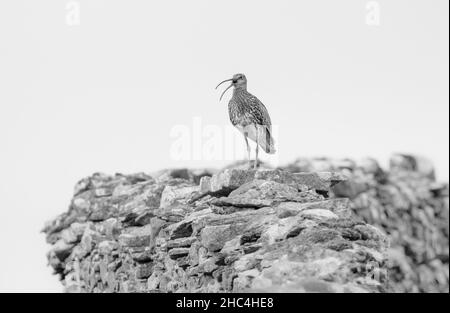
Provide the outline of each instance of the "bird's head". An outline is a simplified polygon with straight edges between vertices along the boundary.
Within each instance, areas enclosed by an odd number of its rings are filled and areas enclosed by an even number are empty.
[[[234,87],[237,89],[246,89],[247,87],[247,80],[244,74],[236,74],[232,76],[234,77],[233,78],[222,81],[216,88],[216,89],[222,84],[226,82],[231,81],[231,83],[225,90],[222,94],[220,98],[220,100],[221,100],[226,91],[232,87]]]

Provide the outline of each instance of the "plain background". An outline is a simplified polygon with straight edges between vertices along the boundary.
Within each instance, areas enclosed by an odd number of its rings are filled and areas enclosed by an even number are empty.
[[[66,21],[70,1],[52,0],[6,0],[0,2],[0,221],[0,291],[61,291],[61,285],[46,264],[47,245],[39,232],[45,221],[67,210],[75,181],[94,172],[149,172],[168,167],[218,167],[227,164],[227,160],[176,161],[171,155],[171,131],[176,124],[191,127],[196,116],[204,123],[225,128],[229,123],[226,104],[230,94],[219,104],[215,84],[237,72],[246,73],[250,91],[265,103],[279,131],[277,146],[279,163],[286,163],[300,156],[362,157],[371,155],[385,164],[392,152],[418,153],[434,160],[440,180],[448,180],[449,165],[449,40],[449,2],[445,0],[378,0],[380,25],[366,24],[368,1],[354,0],[263,1],[259,0],[217,1],[80,0],[80,25],[68,25]]]

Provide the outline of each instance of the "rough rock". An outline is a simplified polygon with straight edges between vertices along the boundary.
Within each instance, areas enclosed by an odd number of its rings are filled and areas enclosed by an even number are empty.
[[[150,175],[143,174],[111,176],[97,173],[80,181],[75,188],[74,197],[67,211],[45,225],[44,231],[52,247],[48,255],[49,263],[60,277],[67,292],[373,292],[400,291],[448,290],[448,188],[433,181],[427,169],[426,175],[417,172],[419,167],[396,166],[392,173],[385,173],[374,160],[366,162],[361,166],[349,161],[338,162],[339,166],[323,158],[318,166],[311,160],[302,159],[289,166],[278,169],[247,170],[230,167],[218,172],[207,170],[168,170]],[[425,247],[420,236],[424,236],[435,245],[431,248]],[[413,226],[402,225],[395,220],[400,218],[412,222]],[[425,273],[431,273],[426,284],[422,281]],[[418,281],[415,270],[422,273]],[[386,216],[395,217],[391,223]]]
[[[340,173],[346,176],[347,180],[333,187],[329,197],[348,197],[353,212],[365,222],[375,226],[388,235],[391,245],[388,251],[388,261],[389,284],[393,292],[449,292],[449,187],[447,183],[438,183],[435,178],[435,171],[430,161],[422,157],[402,154],[396,154],[391,157],[389,171],[384,171],[374,159],[364,159],[356,162],[348,159],[341,160],[321,158],[313,159],[299,159],[282,169],[293,172],[330,171]]]

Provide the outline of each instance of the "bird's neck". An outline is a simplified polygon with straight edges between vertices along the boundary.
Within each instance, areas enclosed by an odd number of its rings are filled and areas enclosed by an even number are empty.
[[[236,95],[247,92],[247,86],[245,85],[241,85],[239,86],[235,86],[234,91],[233,89],[233,94]]]

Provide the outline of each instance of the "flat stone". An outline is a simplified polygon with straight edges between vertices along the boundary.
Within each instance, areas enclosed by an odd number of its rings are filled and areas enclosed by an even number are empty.
[[[145,249],[141,251],[136,251],[132,252],[132,258],[137,262],[148,262],[152,260],[152,252],[150,248],[151,247],[145,247]]]
[[[186,186],[182,187],[178,186],[166,186],[163,191],[161,197],[160,205],[160,209],[164,209],[168,208],[173,205],[178,203],[181,204],[185,204],[191,195],[198,192],[199,188],[198,186]]]
[[[234,225],[229,225],[207,226],[201,230],[201,239],[202,245],[210,251],[216,251],[221,250],[226,242],[232,239],[240,234],[245,228],[245,224],[232,224]]]
[[[164,231],[169,234],[168,235],[171,240],[180,238],[189,237],[191,236],[193,232],[192,223],[191,221],[182,221],[180,222],[169,225]]]
[[[186,256],[189,254],[190,249],[188,248],[174,248],[170,250],[169,249],[168,254],[171,259],[177,259],[181,257]]]
[[[334,199],[329,199],[321,201],[310,202],[306,203],[290,202],[283,202],[276,206],[277,214],[280,218],[282,218],[296,215],[302,211],[312,209],[323,209],[331,211],[341,218],[349,218],[353,215],[352,211],[350,207],[350,203],[349,199],[343,198],[338,198]]]
[[[329,191],[331,187],[348,179],[343,174],[336,172],[302,172],[300,173],[294,173],[293,175],[297,183],[308,186],[312,189],[320,191]]]
[[[96,188],[94,191],[94,195],[97,197],[107,197],[112,195],[113,193],[113,189],[104,187],[105,188]]]
[[[124,246],[134,247],[141,246],[149,246],[151,241],[152,229],[151,225],[146,225],[142,227],[133,227],[126,229],[124,233],[119,236],[119,243]]]
[[[212,201],[213,205],[222,206],[249,207],[259,208],[272,206],[278,203],[286,201],[293,201],[304,202],[314,200],[322,200],[321,196],[314,193],[308,193],[307,191],[299,192],[295,187],[274,181],[260,180],[254,180],[244,184],[230,193],[228,197],[223,197],[217,200]]]
[[[196,237],[184,237],[182,238],[178,238],[173,240],[169,240],[167,243],[167,247],[169,248],[188,247],[192,245],[197,239]]]
[[[254,179],[256,171],[252,170],[228,169],[224,171],[214,175],[211,177],[203,177],[200,181],[200,191],[203,193],[208,193],[216,195],[228,195],[232,190],[236,189],[243,184],[250,181]]]
[[[306,185],[299,183],[297,177],[292,173],[286,171],[280,170],[260,170],[255,173],[255,175],[254,179],[259,180],[273,181],[282,184],[284,184],[296,187],[298,191],[303,191],[307,189],[308,188]]]
[[[303,210],[300,214],[303,216],[320,218],[321,219],[337,219],[339,218],[336,214],[329,210],[323,209],[309,209],[307,210]]]

